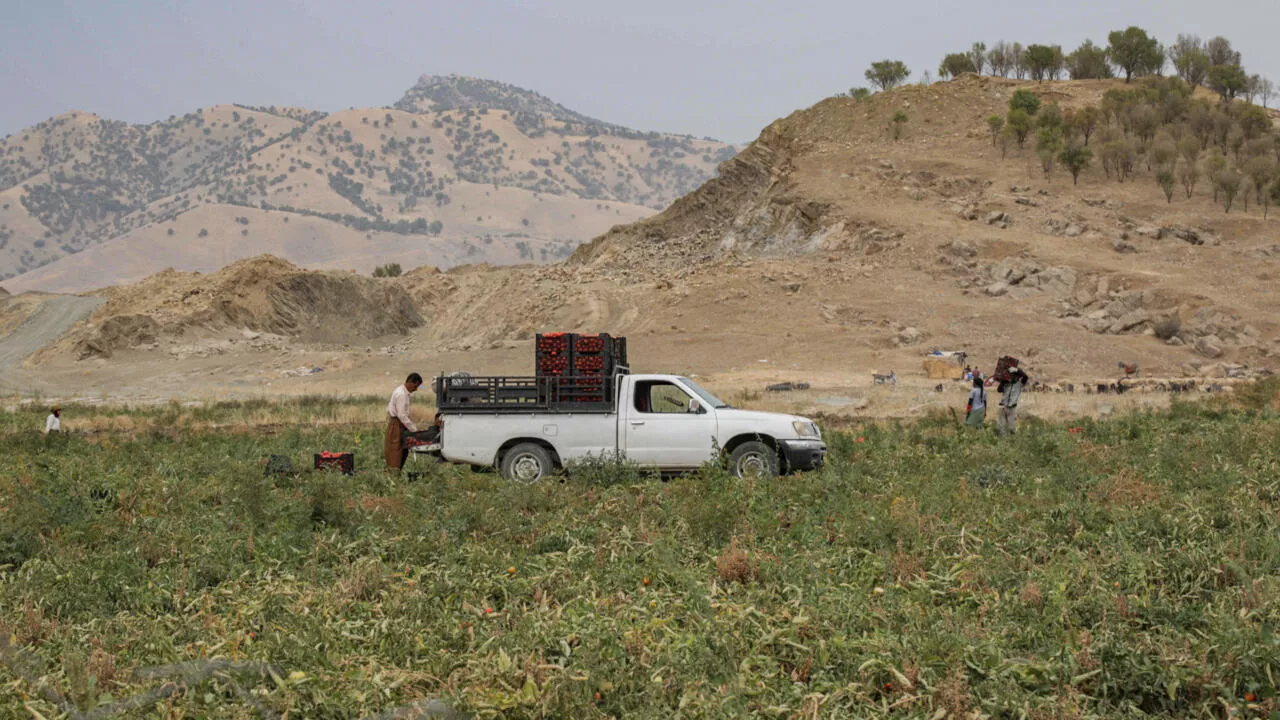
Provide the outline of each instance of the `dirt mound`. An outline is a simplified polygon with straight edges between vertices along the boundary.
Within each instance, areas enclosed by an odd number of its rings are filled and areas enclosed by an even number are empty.
[[[0,286],[0,299],[8,298],[11,294],[2,286]]]
[[[409,294],[399,284],[346,274],[306,271],[273,256],[259,256],[233,264],[211,275],[165,271],[134,285],[115,288],[108,292],[108,302],[69,337],[78,357],[110,357],[115,350],[155,345],[161,338],[208,335],[224,331],[246,331],[276,334],[305,342],[342,344],[355,339],[371,339],[404,334],[423,325],[423,320]]]

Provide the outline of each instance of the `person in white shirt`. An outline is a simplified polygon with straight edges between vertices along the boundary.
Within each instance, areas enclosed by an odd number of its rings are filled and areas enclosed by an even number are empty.
[[[61,425],[60,418],[62,410],[60,406],[54,406],[46,420],[44,434],[57,433],[61,433]]]
[[[384,454],[388,471],[397,474],[404,465],[408,452],[404,437],[406,432],[417,432],[417,428],[410,417],[411,394],[417,391],[422,384],[422,377],[417,373],[411,373],[403,384],[396,387],[392,394],[387,407],[387,427],[384,442]]]
[[[975,373],[973,380],[973,387],[970,392],[966,409],[966,416],[965,425],[976,428],[980,428],[984,426],[986,410],[986,398],[983,380],[980,375]]]

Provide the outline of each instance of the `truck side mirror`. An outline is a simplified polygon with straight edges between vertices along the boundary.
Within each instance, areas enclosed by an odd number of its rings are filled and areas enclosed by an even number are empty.
[[[697,399],[691,398],[689,402],[689,412],[695,414],[701,414],[705,412],[705,410],[700,404]]]

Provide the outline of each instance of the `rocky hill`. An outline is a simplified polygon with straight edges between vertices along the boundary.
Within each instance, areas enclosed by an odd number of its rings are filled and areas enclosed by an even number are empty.
[[[531,92],[481,79],[424,77],[393,109],[353,109],[329,115],[295,108],[218,106],[148,125],[128,125],[77,112],[55,118],[0,141],[0,279],[15,278],[10,289],[80,290],[137,279],[167,267],[206,271],[267,251],[310,266],[366,270],[384,262],[449,266],[465,262],[550,262],[567,255],[577,244],[616,225],[642,218],[702,184],[735,149],[714,141],[632,131],[583,117]]]
[[[967,75],[948,83],[905,87],[866,99],[832,98],[774,123],[747,149],[721,166],[719,175],[656,216],[608,231],[553,266],[422,268],[385,283],[401,288],[426,322],[406,333],[397,353],[425,367],[484,365],[510,348],[513,368],[525,368],[532,334],[545,330],[608,331],[630,335],[634,367],[749,378],[815,379],[843,383],[877,370],[919,375],[923,356],[932,349],[966,350],[987,369],[999,354],[1016,354],[1045,380],[1115,377],[1119,363],[1137,363],[1146,374],[1224,376],[1280,370],[1280,320],[1276,320],[1280,214],[1238,204],[1228,213],[1207,182],[1168,199],[1139,153],[1125,182],[1099,160],[1082,171],[1077,185],[1061,168],[1046,175],[1032,143],[1001,149],[993,140],[986,119],[1005,111],[1015,90],[1027,90],[1067,112],[1098,105],[1111,90],[1128,91],[1123,81],[1029,82]],[[1099,156],[1123,140],[1117,119],[1097,131]],[[95,315],[95,323],[138,311],[108,304]],[[895,140],[893,117],[910,118]],[[1261,139],[1274,139],[1274,130],[1257,127]],[[72,353],[47,356],[73,365]]]

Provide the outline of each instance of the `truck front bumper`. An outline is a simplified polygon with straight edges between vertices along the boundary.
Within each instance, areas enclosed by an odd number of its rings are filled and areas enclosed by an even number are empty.
[[[801,440],[782,440],[778,443],[781,449],[786,472],[809,471],[823,467],[827,450],[825,443],[817,439],[803,439]]]

